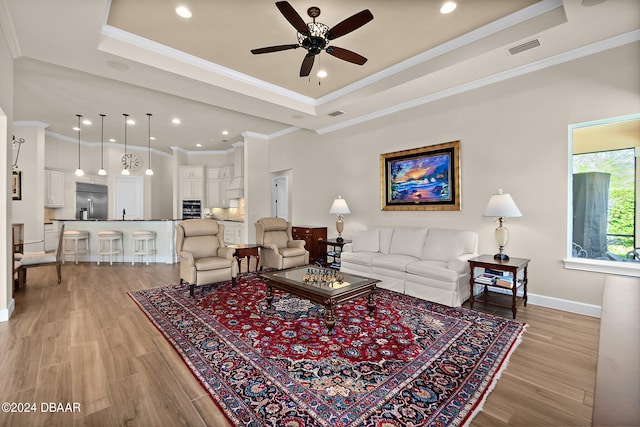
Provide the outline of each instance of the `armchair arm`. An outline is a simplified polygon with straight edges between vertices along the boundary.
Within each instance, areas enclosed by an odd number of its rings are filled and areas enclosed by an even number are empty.
[[[185,262],[189,264],[189,265],[193,265],[195,264],[195,260],[193,255],[191,252],[185,251],[180,251],[179,253],[179,257],[185,260]]]
[[[276,244],[272,243],[262,243],[261,246],[262,248],[269,249],[275,252],[275,253],[279,253],[278,247]]]
[[[455,258],[448,260],[448,268],[457,272],[463,274],[469,271],[470,269],[468,261],[470,259],[477,256],[477,254],[464,254]]]
[[[305,241],[303,240],[292,240],[287,242],[287,247],[292,248],[304,248],[305,246]]]
[[[233,256],[235,252],[235,248],[227,247],[222,247],[218,248],[217,256],[222,258],[229,259],[233,259]]]

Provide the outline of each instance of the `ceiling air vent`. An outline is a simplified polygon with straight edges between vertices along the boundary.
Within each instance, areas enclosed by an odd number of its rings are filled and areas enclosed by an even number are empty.
[[[525,51],[540,46],[540,42],[538,39],[534,39],[516,46],[509,48],[508,51],[511,55],[514,55]]]
[[[344,114],[344,112],[339,110],[337,110],[328,114],[329,116],[334,117]]]

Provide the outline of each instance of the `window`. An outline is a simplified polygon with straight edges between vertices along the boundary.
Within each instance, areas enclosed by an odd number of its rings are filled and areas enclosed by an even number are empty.
[[[637,211],[639,166],[636,161],[636,153],[640,151],[640,115],[570,126],[570,184],[568,254],[565,267],[613,273],[629,274],[628,270],[633,271],[632,275],[640,275],[640,239],[636,232],[639,217]]]

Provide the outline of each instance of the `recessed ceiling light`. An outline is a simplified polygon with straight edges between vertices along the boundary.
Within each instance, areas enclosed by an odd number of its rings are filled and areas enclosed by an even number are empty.
[[[116,142],[116,139],[112,138],[111,138],[107,141],[112,142]]]
[[[80,129],[79,127],[75,126],[72,128],[72,130],[77,131],[81,130]]]
[[[182,121],[178,118],[173,118],[172,121],[172,123],[176,124],[180,124],[181,122]]]
[[[317,72],[317,77],[319,78],[323,78],[327,77],[328,74],[327,74],[326,70],[322,69]]]
[[[89,119],[85,119],[81,122],[85,125],[91,125],[92,123]]]
[[[452,12],[456,9],[457,5],[456,2],[452,1],[447,1],[441,6],[440,11],[443,14],[447,14]]]
[[[127,124],[130,125],[134,125],[136,124],[135,120],[131,119],[127,119]]]
[[[176,14],[181,17],[187,19],[192,17],[192,14],[190,10],[185,6],[180,6],[175,9]]]
[[[197,143],[196,146],[197,147],[202,147],[202,144],[201,143]]]
[[[156,138],[152,136],[151,135],[150,140],[154,140],[155,142]]]
[[[230,133],[226,130],[223,130],[222,133],[223,135],[227,135]]]

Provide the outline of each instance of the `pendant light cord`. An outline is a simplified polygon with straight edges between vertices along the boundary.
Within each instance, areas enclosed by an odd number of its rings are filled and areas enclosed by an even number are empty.
[[[104,168],[104,120],[105,114],[100,114],[101,118],[101,170],[105,169]]]

